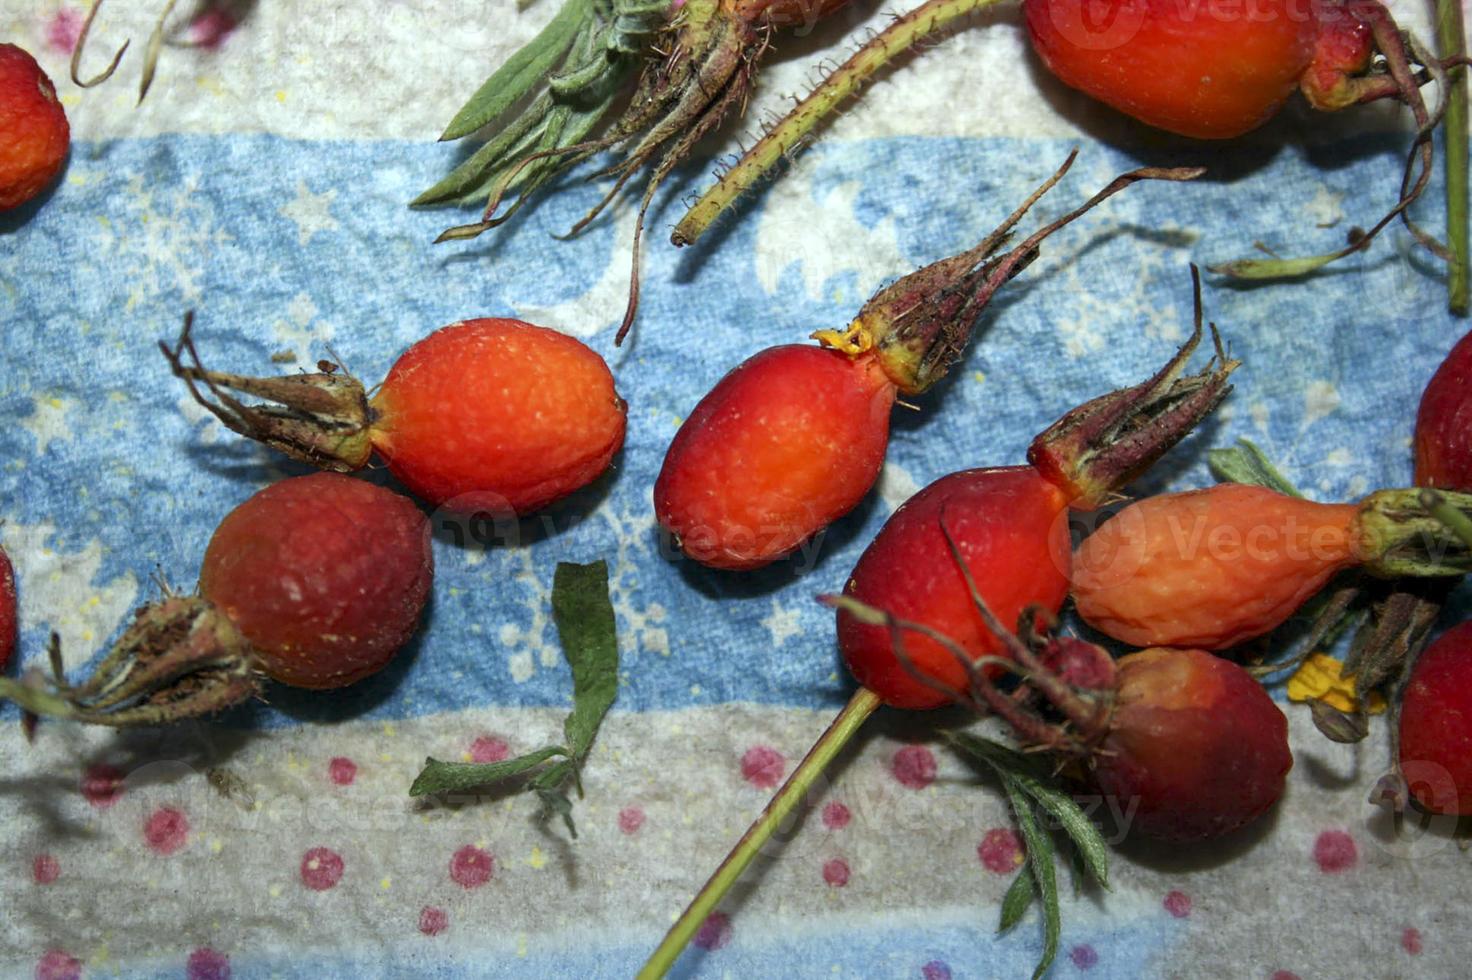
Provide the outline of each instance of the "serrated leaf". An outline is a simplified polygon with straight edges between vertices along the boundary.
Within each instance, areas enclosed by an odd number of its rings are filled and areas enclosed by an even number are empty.
[[[1003,899],[998,929],[999,933],[1007,932],[1019,922],[1030,906],[1037,892],[1034,876],[1030,869],[1030,858],[1024,860]]]
[[[1002,781],[1028,853],[1028,861],[1041,902],[1044,931],[1044,938],[1042,954],[1033,974],[1033,980],[1038,980],[1046,974],[1056,957],[1061,931],[1061,916],[1057,886],[1053,844],[1050,836],[1039,826],[1028,795],[1017,783],[1016,778],[1003,773]]]
[[[538,35],[515,53],[485,82],[454,117],[440,140],[455,140],[471,134],[492,121],[525,96],[552,72],[583,30],[587,29],[597,15],[589,0],[564,0],[563,6]]]
[[[619,658],[615,615],[608,593],[607,564],[601,560],[587,565],[560,563],[556,568],[552,598],[553,616],[565,655],[571,667],[574,685],[574,707],[564,726],[572,756],[580,763],[590,748],[602,721],[617,695]]]
[[[1302,494],[1274,465],[1258,446],[1249,440],[1240,438],[1236,447],[1209,450],[1208,455],[1209,468],[1218,481],[1264,487],[1289,496],[1301,498]]]
[[[554,757],[567,754],[567,750],[560,746],[552,746],[511,759],[493,763],[471,763],[449,762],[428,758],[424,767],[411,786],[410,796],[420,796],[432,793],[463,792],[488,786],[525,773]]]
[[[988,764],[1005,779],[1011,779],[1043,809],[1053,817],[1073,842],[1089,874],[1104,888],[1109,888],[1108,870],[1109,852],[1108,845],[1093,822],[1071,797],[1046,783],[1040,768],[1031,758],[998,743],[966,733],[954,732],[946,736],[954,745]]]

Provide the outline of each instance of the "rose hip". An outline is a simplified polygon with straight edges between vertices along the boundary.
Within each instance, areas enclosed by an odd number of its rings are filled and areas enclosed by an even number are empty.
[[[188,322],[178,345],[163,352],[197,399],[233,430],[307,462],[342,473],[363,467],[375,449],[406,487],[433,505],[457,511],[525,515],[587,485],[605,471],[624,442],[626,407],[601,356],[574,338],[518,320],[490,318],[464,321],[439,330],[413,345],[400,357],[370,401],[360,381],[333,370],[280,378],[252,378],[204,370],[195,351]],[[267,399],[275,405],[247,406],[228,393],[228,388]],[[200,384],[217,400],[206,399]]]
[[[1414,490],[1382,490],[1355,504],[1322,504],[1293,497],[1262,487],[1225,483],[1207,489],[1160,495],[1130,504],[1082,542],[1073,561],[1073,595],[1080,617],[1103,633],[1134,646],[1186,646],[1218,651],[1261,635],[1283,623],[1336,573],[1355,566],[1385,577],[1435,577],[1463,575],[1470,568],[1467,548],[1424,510]],[[1462,508],[1472,507],[1472,497],[1453,495]]]
[[[880,473],[888,442],[890,409],[899,393],[918,396],[940,379],[964,350],[969,333],[994,292],[1036,257],[1041,241],[1100,202],[1140,179],[1189,180],[1200,173],[1194,170],[1139,170],[1121,176],[1079,208],[1046,226],[1003,255],[996,254],[1017,221],[1070,169],[1072,154],[1062,167],[977,247],[909,274],[872,296],[846,330],[813,334],[827,349],[787,346],[768,349],[735,368],[697,406],[673,440],[654,490],[655,516],[689,558],[720,569],[752,569],[786,556],[860,502]]]
[[[1412,670],[1399,707],[1399,762],[1410,792],[1422,807],[1434,813],[1472,815],[1472,622],[1464,622],[1447,631],[1421,653]]]
[[[1243,827],[1266,812],[1281,795],[1292,760],[1288,744],[1286,718],[1256,680],[1244,668],[1203,651],[1154,648],[1127,655],[1117,662],[1117,694],[1108,732],[1090,763],[1092,780],[1128,823],[1128,830],[1161,840],[1188,841],[1218,837]]]
[[[1417,417],[1415,433],[1415,481],[1417,485],[1472,492],[1472,333],[1468,333],[1455,345],[1441,364],[1424,390]]]
[[[1029,466],[969,470],[943,477],[906,502],[892,516],[860,558],[844,588],[844,596],[948,636],[969,660],[1006,653],[1003,642],[980,614],[967,577],[969,568],[977,577],[976,589],[1002,622],[1012,622],[1029,605],[1054,614],[1067,596],[1070,566],[1067,510],[1096,508],[1143,471],[1217,405],[1229,389],[1227,378],[1236,365],[1218,348],[1219,359],[1196,376],[1178,377],[1200,337],[1199,308],[1196,334],[1158,374],[1141,385],[1100,397],[1074,410],[1035,439],[1028,453]],[[853,676],[888,705],[915,709],[939,707],[965,686],[969,668],[948,645],[924,634],[909,638],[906,658],[898,657],[890,629],[860,620],[841,608],[838,613],[838,645]]]
[[[327,472],[285,480],[263,489],[229,513],[220,523],[205,550],[198,593],[221,610],[248,640],[262,671],[272,679],[300,688],[343,687],[380,670],[414,633],[429,591],[433,565],[428,521],[412,501],[364,481]]]
[[[0,212],[15,208],[41,194],[58,176],[65,162],[70,143],[69,124],[51,81],[29,53],[12,44],[0,44]]]
[[[337,688],[381,670],[414,633],[429,593],[433,567],[429,522],[410,500],[368,482],[331,472],[286,479],[256,493],[224,517],[207,546],[197,596],[169,596],[142,609],[89,679],[71,686],[58,676],[49,688],[38,676],[19,683],[0,678],[0,693],[35,713],[117,726],[160,724],[220,710],[257,694],[262,676],[302,688]]]
[[[702,400],[674,438],[654,487],[655,514],[686,555],[713,568],[740,569],[757,568],[793,551],[815,532],[850,511],[874,484],[885,459],[891,410],[897,390],[873,357],[853,358],[838,351],[803,344],[766,349],[733,370]]]

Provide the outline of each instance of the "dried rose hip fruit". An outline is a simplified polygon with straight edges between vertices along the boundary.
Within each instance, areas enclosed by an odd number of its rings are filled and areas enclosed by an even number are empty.
[[[263,676],[297,687],[325,689],[345,686],[381,670],[415,632],[429,592],[433,569],[429,522],[410,500],[368,482],[329,472],[286,479],[257,492],[223,518],[206,549],[197,596],[170,596],[144,607],[90,677],[77,685],[31,676],[19,683],[0,678],[0,693],[35,713],[116,726],[157,724],[208,714],[256,695]]]
[[[196,398],[233,430],[322,468],[345,473],[365,466],[375,449],[405,486],[432,505],[466,513],[527,514],[584,487],[605,471],[624,442],[627,409],[602,358],[580,341],[550,329],[511,319],[471,319],[440,329],[412,346],[399,358],[370,401],[361,382],[337,371],[272,378],[252,378],[205,370],[200,363],[187,325],[177,347],[163,349],[177,375],[185,379]],[[233,390],[267,399],[272,405],[247,406],[229,393]]]

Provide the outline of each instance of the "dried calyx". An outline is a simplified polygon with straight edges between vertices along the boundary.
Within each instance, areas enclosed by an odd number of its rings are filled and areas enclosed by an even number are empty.
[[[173,348],[161,342],[160,347],[175,376],[185,381],[192,397],[232,431],[265,444],[296,459],[336,472],[349,472],[365,466],[372,452],[370,429],[372,414],[363,384],[331,362],[320,362],[316,373],[257,378],[207,370],[202,364],[192,337],[193,312],[186,314],[183,331]],[[237,392],[266,400],[272,404],[247,405],[230,392]]]
[[[633,263],[628,304],[615,341],[621,343],[633,321],[639,297],[639,254],[646,213],[660,184],[730,112],[743,112],[760,58],[768,48],[774,24],[764,5],[741,5],[720,0],[687,0],[651,42],[640,79],[626,110],[601,137],[581,141],[615,102],[602,67],[574,45],[572,59],[589,78],[593,116],[567,105],[583,85],[579,69],[550,76],[552,95],[518,140],[495,139],[440,184],[421,195],[414,204],[432,204],[482,194],[489,197],[481,221],[448,229],[438,241],[472,238],[508,220],[536,188],[575,165],[607,150],[622,150],[618,161],[591,176],[614,178],[613,188],[568,232],[576,235],[618,197],[630,178],[652,165],[638,211],[633,244]],[[661,3],[628,3],[611,22],[644,24],[630,35],[642,43],[652,19],[657,20],[668,7]],[[569,125],[564,117],[572,113],[570,141],[548,141],[541,135],[548,125]],[[514,191],[518,196],[508,209],[498,214],[503,200]],[[463,126],[451,129],[463,136]]]
[[[1372,574],[1386,578],[1462,576],[1472,571],[1472,545],[1447,520],[1472,519],[1472,493],[1438,492],[1431,496],[1422,488],[1378,490],[1361,501],[1356,519],[1357,545],[1362,566]],[[1432,500],[1438,502],[1434,507],[1427,504]]]
[[[1229,357],[1214,324],[1210,327],[1215,347],[1214,357],[1199,374],[1181,376],[1186,364],[1202,338],[1202,311],[1199,272],[1192,266],[1195,314],[1193,334],[1163,369],[1142,384],[1109,393],[1076,408],[1035,438],[1028,452],[1028,461],[1072,493],[1074,508],[1089,509],[1106,503],[1186,435],[1232,390],[1227,378],[1241,363]]]
[[[913,679],[981,715],[995,715],[1007,724],[1027,747],[1048,750],[1063,760],[1092,758],[1108,733],[1115,700],[1115,674],[1113,658],[1101,648],[1078,639],[1056,635],[1056,620],[1045,610],[1033,605],[1022,612],[1017,633],[1008,630],[995,616],[980,593],[969,568],[942,518],[941,527],[953,560],[966,581],[972,602],[987,627],[1002,644],[1007,655],[975,658],[949,636],[925,624],[896,617],[884,610],[841,594],[819,596],[821,603],[843,610],[862,623],[888,629],[897,661]],[[954,688],[921,671],[905,651],[904,634],[918,634],[939,643],[964,668],[968,680],[966,690]],[[1019,678],[1017,688],[1005,693],[992,681],[989,671],[999,667]]]
[[[1011,250],[998,254],[1020,220],[1070,170],[1078,151],[1073,150],[1058,170],[1026,199],[998,228],[973,248],[911,273],[873,295],[845,331],[820,331],[812,336],[824,344],[854,355],[872,349],[888,377],[905,394],[917,394],[937,383],[961,356],[977,320],[997,290],[1038,257],[1042,241],[1121,190],[1142,180],[1187,181],[1204,174],[1204,168],[1144,168],[1121,175],[1082,205],[1033,233]]]
[[[155,725],[208,715],[245,701],[259,693],[260,682],[251,647],[225,614],[204,598],[168,596],[139,610],[134,621],[86,681],[74,686],[63,675],[58,638],[52,637],[49,678],[35,670],[18,681],[0,677],[0,697],[10,700],[30,714],[119,727]]]

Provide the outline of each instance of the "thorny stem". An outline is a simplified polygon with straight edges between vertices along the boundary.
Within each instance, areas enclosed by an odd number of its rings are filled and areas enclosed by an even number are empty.
[[[844,707],[691,902],[637,975],[642,980],[664,977],[687,945],[721,900],[791,812],[806,796],[811,786],[880,704],[879,696],[861,686]]]
[[[677,225],[670,239],[678,247],[695,242],[728,207],[806,140],[814,128],[898,55],[971,12],[999,4],[1003,0],[929,0],[920,7],[898,18],[853,54],[845,63],[828,75],[714,184],[705,191]]]
[[[1469,239],[1469,206],[1468,85],[1466,69],[1452,69],[1444,83],[1447,87],[1444,135],[1445,151],[1446,243],[1451,254],[1448,266],[1448,302],[1451,313],[1465,317],[1469,311]],[[1446,64],[1465,59],[1466,45],[1461,0],[1437,0],[1437,33],[1440,56]]]

